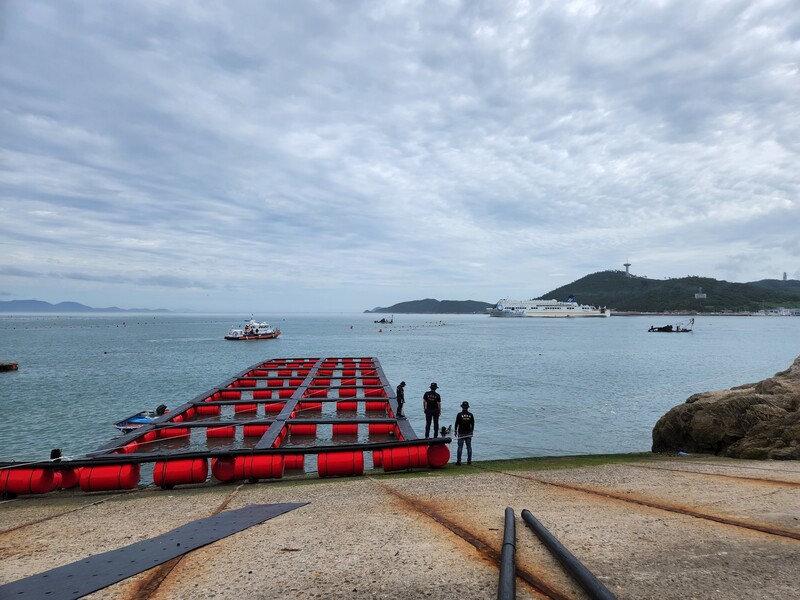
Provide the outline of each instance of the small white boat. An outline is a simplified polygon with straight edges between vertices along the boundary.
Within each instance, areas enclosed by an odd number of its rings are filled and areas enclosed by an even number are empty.
[[[157,418],[169,412],[166,406],[162,404],[158,406],[155,410],[145,410],[130,416],[114,424],[114,427],[123,433],[128,433],[152,422]]]
[[[494,307],[486,308],[491,317],[542,317],[546,318],[571,317],[611,317],[611,310],[605,307],[597,307],[590,305],[579,304],[573,296],[569,296],[565,301],[551,300],[539,300],[535,299],[521,300],[500,299]]]
[[[246,340],[273,339],[278,337],[281,333],[280,329],[272,327],[269,323],[256,321],[252,319],[240,327],[234,327],[230,329],[224,339],[229,340],[242,341]]]

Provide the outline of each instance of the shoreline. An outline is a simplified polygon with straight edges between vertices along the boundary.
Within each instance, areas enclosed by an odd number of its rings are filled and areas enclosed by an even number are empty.
[[[517,537],[517,598],[541,598],[537,583],[575,599],[584,596],[527,528],[518,515],[527,508],[619,598],[791,597],[800,595],[800,579],[795,568],[800,551],[800,464],[796,461],[745,461],[698,454],[684,457],[637,453],[498,460],[406,473],[368,472],[358,478],[318,479],[316,475],[250,484],[204,484],[165,491],[151,487],[120,493],[60,492],[1,502],[0,585],[155,536],[218,512],[260,503],[307,502],[305,506],[211,544],[97,592],[92,598],[223,598],[260,597],[327,598],[485,598],[497,595],[498,567],[494,554],[502,546],[504,510],[508,505],[515,510]]]

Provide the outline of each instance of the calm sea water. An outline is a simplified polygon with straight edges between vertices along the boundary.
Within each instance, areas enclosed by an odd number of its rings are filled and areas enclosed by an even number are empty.
[[[221,339],[229,327],[242,321],[233,315],[22,316],[0,318],[0,361],[18,361],[20,371],[0,374],[0,460],[47,459],[51,448],[61,447],[66,457],[91,451],[117,435],[110,423],[140,410],[164,404],[175,408],[248,367],[269,358],[365,356],[377,357],[392,385],[406,380],[406,412],[418,434],[425,433],[421,398],[431,382],[437,382],[443,401],[443,423],[452,423],[462,401],[468,400],[476,417],[475,459],[533,456],[649,451],[652,428],[660,416],[692,394],[760,380],[788,367],[800,353],[800,317],[698,317],[692,334],[648,334],[648,326],[678,321],[661,317],[613,317],[609,319],[499,319],[478,315],[395,315],[393,325],[374,325],[375,314],[258,315],[284,330],[278,340],[229,343]]]

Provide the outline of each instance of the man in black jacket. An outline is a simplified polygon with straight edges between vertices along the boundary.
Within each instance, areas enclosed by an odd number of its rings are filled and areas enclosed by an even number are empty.
[[[431,422],[433,421],[433,426],[434,438],[438,437],[439,431],[438,421],[441,410],[441,396],[435,391],[438,387],[436,383],[430,383],[430,390],[423,395],[423,405],[426,418],[426,425],[425,438],[430,437]]]
[[[471,464],[472,454],[471,441],[474,430],[474,416],[468,409],[470,404],[465,401],[461,403],[462,410],[457,416],[455,422],[455,435],[458,441],[457,458],[456,464],[460,466],[462,459],[462,455],[463,445],[466,444],[467,450],[467,464]]]
[[[404,399],[404,388],[406,384],[403,380],[396,388],[397,412],[397,417],[401,419],[406,419],[403,413]]]

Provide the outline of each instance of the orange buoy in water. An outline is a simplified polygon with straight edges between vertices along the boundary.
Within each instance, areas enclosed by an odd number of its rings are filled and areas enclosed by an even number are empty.
[[[206,481],[208,474],[208,463],[205,459],[199,458],[193,459],[185,459],[162,461],[155,462],[153,473],[153,477],[154,483],[164,489],[171,489],[174,485],[202,483]]]
[[[61,483],[61,478],[57,478],[53,470],[46,468],[21,468],[17,469],[9,468],[0,470],[0,492],[8,494],[40,494],[47,493],[54,490]]]
[[[138,464],[126,464],[124,465],[105,465],[90,467],[83,467],[81,470],[80,481],[80,486],[82,490],[87,492],[94,491],[106,491],[126,489],[134,489],[139,482],[140,472],[140,468]]]
[[[363,475],[364,467],[363,452],[354,452],[338,452],[320,453],[317,460],[318,464],[318,472],[320,477]]]

